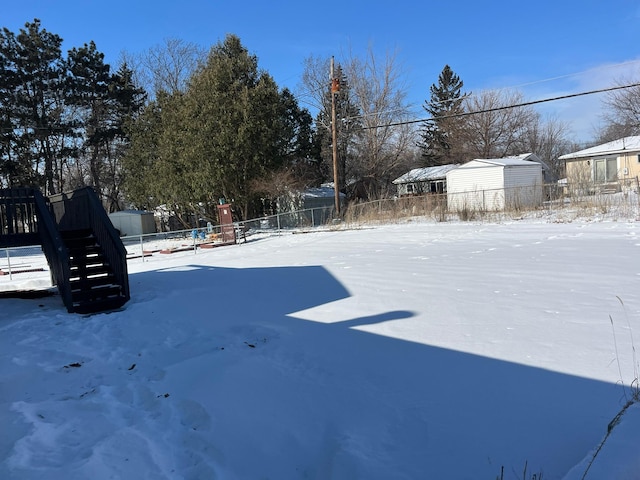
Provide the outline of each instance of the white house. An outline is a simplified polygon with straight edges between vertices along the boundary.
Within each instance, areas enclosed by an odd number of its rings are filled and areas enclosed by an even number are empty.
[[[393,181],[397,188],[398,196],[417,195],[425,193],[446,193],[446,176],[448,172],[460,166],[459,164],[450,164],[446,165],[413,169]]]
[[[447,173],[447,203],[450,210],[457,210],[494,211],[527,206],[534,206],[542,203],[543,193],[543,175],[541,163],[530,160],[523,160],[521,156],[496,159],[475,159]]]

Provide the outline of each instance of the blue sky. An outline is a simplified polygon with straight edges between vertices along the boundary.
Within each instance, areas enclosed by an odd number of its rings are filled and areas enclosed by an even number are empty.
[[[429,86],[434,83],[445,64],[449,64],[465,83],[465,90],[475,92],[486,89],[517,87],[531,100],[609,87],[622,78],[640,78],[640,58],[637,23],[640,18],[640,4],[635,0],[622,0],[570,2],[543,0],[536,2],[490,1],[481,2],[462,0],[458,2],[423,0],[316,2],[286,1],[233,1],[157,0],[153,1],[31,0],[27,2],[11,2],[3,7],[0,25],[16,33],[28,21],[39,18],[44,28],[61,36],[66,50],[93,40],[108,62],[116,67],[121,52],[140,53],[170,38],[182,39],[208,48],[224,38],[227,33],[237,34],[246,48],[258,57],[260,67],[268,71],[279,85],[296,91],[303,69],[304,59],[310,56],[335,56],[338,62],[345,51],[364,53],[370,44],[379,57],[394,51],[403,68],[409,103],[413,104],[417,119],[423,116],[422,103],[429,98]],[[537,110],[571,123],[576,140],[588,140],[601,112],[602,94],[544,104]]]

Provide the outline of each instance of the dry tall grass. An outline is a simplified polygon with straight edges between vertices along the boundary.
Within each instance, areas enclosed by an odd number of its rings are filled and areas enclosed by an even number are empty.
[[[471,221],[488,222],[515,220],[526,218],[549,218],[553,221],[568,222],[579,219],[625,221],[640,221],[640,197],[636,190],[627,190],[617,193],[598,193],[590,195],[583,195],[575,193],[562,195],[546,196],[547,200],[536,206],[515,202],[501,210],[485,210],[465,204],[460,205],[455,209],[447,208],[447,194],[402,197],[349,204],[342,216],[342,223],[349,225],[389,223],[405,221],[410,218],[419,217],[439,222],[460,221]]]

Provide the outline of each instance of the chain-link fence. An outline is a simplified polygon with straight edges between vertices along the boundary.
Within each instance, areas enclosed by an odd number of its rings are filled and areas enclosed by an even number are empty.
[[[337,216],[333,207],[324,207],[283,213],[240,222],[234,224],[143,235],[127,236],[122,238],[130,260],[148,261],[152,258],[178,252],[193,252],[235,243],[241,243],[298,229],[343,228],[358,224],[376,222],[393,222],[409,217],[423,217],[437,221],[481,221],[502,220],[509,217],[520,218],[528,212],[536,215],[558,213],[587,216],[609,214],[613,219],[639,216],[639,201],[638,190],[626,184],[615,190],[587,195],[576,195],[575,190],[558,183],[544,186],[486,190],[456,194],[430,194],[382,199],[366,202],[352,202]]]
[[[167,254],[182,252],[197,254],[210,248],[247,242],[300,229],[344,228],[365,223],[395,222],[410,217],[421,217],[440,222],[449,221],[489,221],[520,217],[529,213],[536,215],[562,214],[568,216],[594,217],[616,219],[627,218],[640,219],[640,198],[636,180],[608,186],[610,188],[587,191],[564,184],[545,185],[541,188],[522,187],[517,189],[500,189],[461,193],[459,198],[464,198],[467,203],[453,200],[455,196],[450,193],[388,198],[365,202],[352,202],[337,216],[334,207],[322,207],[278,214],[225,225],[210,225],[199,228],[141,235],[122,236],[129,262],[167,258]],[[49,268],[40,246],[0,249],[0,291],[10,284],[30,285],[51,283]]]
[[[11,290],[22,288],[26,289],[39,288],[51,286],[51,277],[49,267],[45,256],[40,246],[28,246],[24,247],[0,248],[0,291]]]
[[[551,184],[534,187],[517,187],[506,189],[477,190],[464,192],[407,196],[350,204],[342,217],[342,221],[348,224],[366,222],[387,222],[409,217],[422,217],[438,221],[501,220],[509,218],[521,218],[527,215],[549,215],[558,214],[568,218],[589,217],[618,219],[627,218],[640,219],[640,198],[637,180],[635,179],[588,190],[579,189],[567,184]]]
[[[331,224],[336,217],[334,207],[319,207],[315,208],[283,213],[235,223],[228,225],[209,225],[205,227],[167,232],[124,236],[122,240],[127,252],[128,260],[138,259],[143,262],[159,256],[182,252],[192,252],[197,255],[198,251],[233,244],[239,244],[268,236],[279,235],[288,230],[319,227]]]

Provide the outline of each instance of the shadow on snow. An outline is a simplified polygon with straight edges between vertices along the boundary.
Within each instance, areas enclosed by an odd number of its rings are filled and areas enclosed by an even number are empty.
[[[214,424],[208,438],[227,467],[244,479],[259,473],[290,479],[293,471],[321,478],[387,478],[391,471],[394,478],[495,478],[503,464],[508,474],[517,472],[519,479],[526,461],[530,472],[544,471],[544,478],[559,478],[596,446],[622,402],[621,386],[509,362],[369,333],[358,328],[402,320],[425,312],[392,311],[356,318],[336,318],[327,323],[298,319],[293,314],[316,306],[331,311],[332,303],[350,298],[350,294],[324,267],[226,268],[192,265],[130,274],[132,300],[123,311],[91,319],[100,322],[122,322],[122,330],[141,337],[126,339],[139,356],[139,370],[147,360],[162,370],[155,389],[198,404]]]

